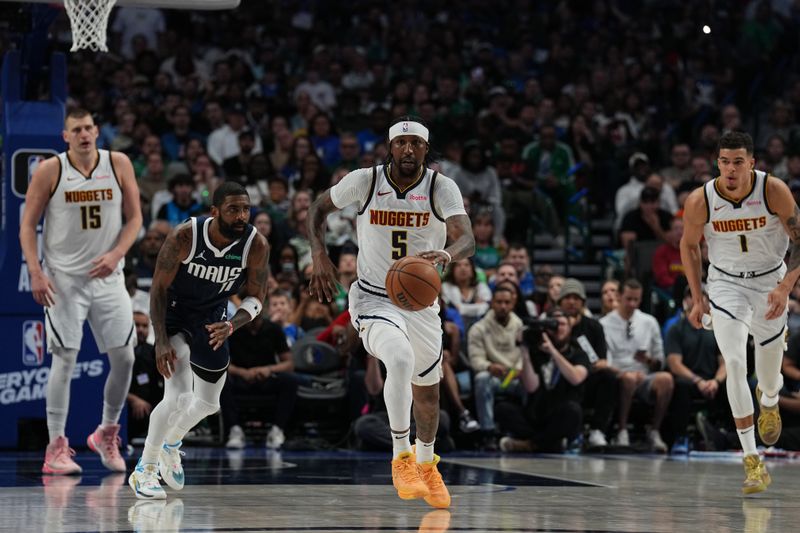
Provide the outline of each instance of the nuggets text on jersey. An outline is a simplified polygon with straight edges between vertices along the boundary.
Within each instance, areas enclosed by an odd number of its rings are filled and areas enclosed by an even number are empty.
[[[409,227],[423,227],[427,226],[430,220],[430,212],[414,211],[398,211],[390,210],[370,209],[370,224],[382,226]]]
[[[714,232],[739,232],[756,230],[765,227],[767,224],[767,216],[759,216],[761,217],[749,218],[743,218],[728,220],[715,220],[711,221]]]

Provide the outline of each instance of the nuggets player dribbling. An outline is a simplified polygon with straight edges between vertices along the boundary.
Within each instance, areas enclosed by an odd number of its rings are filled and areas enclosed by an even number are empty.
[[[474,240],[459,189],[451,179],[428,168],[425,163],[429,151],[428,130],[418,118],[407,116],[397,119],[389,130],[390,157],[383,165],[351,172],[314,202],[309,215],[314,270],[309,288],[312,295],[330,301],[336,291],[336,272],[324,246],[325,219],[329,213],[352,204],[358,205],[358,279],[351,287],[349,297],[351,319],[367,351],[385,364],[387,374],[384,394],[393,440],[392,477],[399,496],[404,499],[422,498],[433,507],[444,508],[450,506],[450,495],[436,466],[440,458],[433,453],[434,438],[438,427],[439,397],[442,357],[442,333],[437,304],[417,312],[404,311],[390,303],[384,284],[387,271],[395,260],[411,255],[418,255],[440,265],[471,256],[474,251]],[[412,399],[417,432],[415,449],[409,441]]]

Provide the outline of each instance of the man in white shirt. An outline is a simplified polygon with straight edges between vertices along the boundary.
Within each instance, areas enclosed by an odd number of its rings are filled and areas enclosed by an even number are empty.
[[[230,107],[226,112],[226,124],[215,130],[209,135],[207,150],[208,154],[215,163],[221,166],[225,159],[237,156],[240,152],[239,139],[239,134],[246,129],[246,121],[243,107],[239,104]],[[263,145],[259,135],[255,135],[255,144],[251,155],[262,153],[263,149]]]
[[[600,319],[605,334],[608,351],[609,366],[617,370],[619,374],[619,431],[614,443],[618,446],[629,447],[630,441],[627,429],[627,422],[634,396],[655,408],[647,436],[648,443],[652,451],[663,453],[667,451],[667,447],[660,435],[660,428],[671,400],[674,387],[674,382],[671,374],[662,370],[664,363],[663,343],[658,322],[653,316],[639,310],[643,291],[641,283],[634,279],[629,279],[623,285],[623,289],[617,309]]]

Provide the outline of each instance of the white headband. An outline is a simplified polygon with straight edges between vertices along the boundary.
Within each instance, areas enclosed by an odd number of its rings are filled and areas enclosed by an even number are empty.
[[[412,135],[417,136],[428,142],[429,134],[429,130],[419,122],[409,121],[403,121],[397,123],[390,127],[389,132],[389,141],[391,142],[395,137],[403,135]]]

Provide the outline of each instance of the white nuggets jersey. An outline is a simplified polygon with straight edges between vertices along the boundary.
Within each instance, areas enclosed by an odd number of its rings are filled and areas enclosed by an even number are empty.
[[[395,260],[429,250],[440,250],[445,247],[446,239],[445,220],[451,216],[465,214],[462,197],[456,184],[449,178],[427,168],[419,179],[405,190],[401,190],[390,178],[387,167],[380,165],[373,168],[358,169],[350,173],[331,189],[331,199],[335,206],[341,209],[353,203],[358,203],[357,232],[359,249],[357,263],[358,278],[369,288],[385,295],[385,278],[389,268]]]
[[[72,165],[66,152],[59,154],[60,171],[57,185],[46,207],[44,233],[44,255],[45,263],[49,269],[76,275],[87,274],[92,267],[91,260],[105,254],[116,245],[122,226],[122,190],[112,164],[109,150],[99,150],[98,162],[88,177],[84,175]]]
[[[708,245],[710,264],[727,273],[757,273],[767,271],[781,265],[787,252],[789,240],[781,221],[777,215],[770,209],[766,193],[767,174],[760,171],[753,171],[751,190],[741,201],[735,202],[725,197],[718,178],[705,184],[704,192],[708,207],[707,222],[704,228],[704,235]]]

